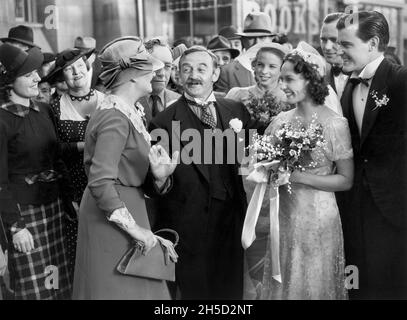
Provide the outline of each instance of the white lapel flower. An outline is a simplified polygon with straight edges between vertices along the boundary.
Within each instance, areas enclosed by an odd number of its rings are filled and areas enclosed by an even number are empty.
[[[384,106],[388,106],[387,105],[390,100],[387,96],[386,94],[383,94],[381,98],[378,97],[378,92],[374,90],[371,93],[371,95],[375,102],[376,106],[376,107],[371,110],[374,111]]]
[[[242,121],[237,118],[233,118],[235,119],[230,120],[229,124],[231,129],[233,129],[235,133],[240,133],[243,127],[243,125]]]

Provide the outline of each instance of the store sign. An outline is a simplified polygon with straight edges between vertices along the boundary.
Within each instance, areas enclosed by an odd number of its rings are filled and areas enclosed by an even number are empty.
[[[318,1],[312,1],[300,0],[290,3],[287,1],[281,1],[277,2],[271,0],[266,2],[262,1],[262,6],[260,6],[259,1],[255,1],[245,0],[243,9],[245,17],[248,13],[259,11],[266,13],[271,17],[272,25],[272,32],[279,32],[288,34],[293,33],[301,35],[306,34],[313,34],[311,35],[319,34],[320,30],[319,21],[319,6]]]

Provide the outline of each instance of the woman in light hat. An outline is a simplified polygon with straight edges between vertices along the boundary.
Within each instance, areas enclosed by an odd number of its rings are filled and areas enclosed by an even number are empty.
[[[0,109],[0,210],[9,238],[9,267],[11,283],[15,299],[69,299],[71,293],[64,236],[64,217],[68,209],[73,209],[69,197],[72,193],[65,166],[60,157],[59,145],[53,119],[53,114],[49,105],[32,101],[38,94],[38,84],[41,79],[36,71],[41,67],[43,56],[39,49],[34,47],[26,52],[7,43],[0,47],[0,92],[1,96]]]
[[[83,163],[85,133],[90,118],[95,111],[98,104],[102,102],[104,98],[104,94],[90,87],[90,65],[87,58],[93,54],[94,49],[86,50],[74,49],[66,49],[57,55],[54,70],[46,79],[52,83],[57,81],[53,79],[62,79],[67,85],[68,91],[52,101],[51,105],[56,114],[58,135],[62,144],[62,153],[75,189],[74,199],[77,203],[81,202],[82,196],[88,182]],[[75,263],[77,234],[77,220],[75,216],[74,218],[66,222],[67,247],[69,262],[69,270],[73,279]]]
[[[115,40],[105,46],[100,53],[103,68],[100,77],[104,85],[110,92],[99,106],[90,121],[86,132],[84,162],[89,181],[81,203],[79,218],[79,225],[74,287],[74,299],[171,299],[165,281],[149,279],[119,274],[116,268],[122,257],[132,244],[132,239],[144,242],[147,254],[157,241],[150,228],[146,210],[144,193],[152,196],[166,192],[171,182],[168,178],[175,168],[178,154],[171,160],[162,148],[150,146],[150,136],[145,127],[142,107],[135,104],[139,99],[152,91],[151,83],[153,72],[163,67],[161,62],[151,57],[146,51],[140,39],[136,37],[123,37]]]

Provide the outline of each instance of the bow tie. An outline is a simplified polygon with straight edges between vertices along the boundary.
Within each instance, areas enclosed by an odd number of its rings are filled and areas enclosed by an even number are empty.
[[[352,82],[353,87],[355,87],[359,84],[362,84],[366,86],[367,87],[369,87],[369,81],[370,79],[363,78],[359,77],[355,78],[350,78],[349,80],[351,84]]]
[[[337,77],[338,76],[342,73],[343,73],[343,68],[337,65],[332,65],[332,68],[331,68],[333,75]]]

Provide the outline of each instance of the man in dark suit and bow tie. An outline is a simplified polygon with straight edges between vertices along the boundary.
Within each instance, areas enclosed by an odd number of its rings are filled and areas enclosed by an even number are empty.
[[[406,203],[407,181],[406,175],[407,155],[407,69],[390,63],[383,56],[389,41],[389,28],[385,17],[377,12],[371,11],[346,15],[340,19],[337,25],[338,31],[338,39],[344,64],[344,70],[352,73],[342,97],[342,104],[344,115],[349,121],[353,144],[355,167],[355,177],[353,189],[345,195],[341,215],[343,222],[347,265],[355,265],[359,270],[359,290],[350,290],[350,298],[407,298],[407,207]]]
[[[349,76],[343,72],[343,60],[338,51],[339,47],[338,42],[337,44],[338,31],[336,27],[338,20],[345,14],[341,13],[331,13],[326,16],[323,22],[320,35],[320,43],[322,51],[327,63],[326,79],[336,93],[340,100],[344,89]]]
[[[241,125],[243,129],[259,127],[250,120],[250,116],[244,105],[228,99],[216,98],[213,93],[213,85],[219,77],[219,70],[216,56],[203,47],[196,46],[185,51],[180,60],[180,78],[186,93],[176,102],[155,117],[150,124],[151,133],[154,141],[159,128],[169,134],[169,140],[161,143],[166,149],[174,151],[180,148],[180,157],[181,161],[173,175],[173,186],[170,192],[160,200],[156,227],[169,227],[174,229],[180,234],[180,245],[176,248],[180,258],[176,267],[176,280],[180,290],[182,299],[242,299],[243,279],[243,250],[241,244],[241,235],[247,203],[242,178],[239,174],[239,162],[236,154],[238,146],[244,147],[236,134],[239,128],[231,129],[231,120]],[[219,133],[232,138],[224,140],[223,145],[214,142]]]

